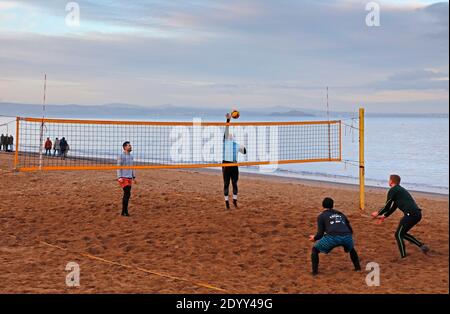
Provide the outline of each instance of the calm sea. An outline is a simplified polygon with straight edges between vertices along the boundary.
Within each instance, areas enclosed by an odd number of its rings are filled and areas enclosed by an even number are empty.
[[[405,187],[413,190],[449,194],[449,117],[370,117],[366,118],[365,154],[366,164],[366,184],[370,186],[377,186],[386,187],[389,174],[396,173],[401,176]],[[358,184],[358,168],[356,164],[358,160],[358,132],[349,126],[358,127],[358,120],[345,119],[343,130],[343,163],[324,163],[280,165],[275,173],[266,172],[269,175],[276,175],[354,184]],[[0,118],[0,133],[11,133],[15,136],[15,123],[4,124],[13,120],[13,118]],[[302,118],[280,118],[254,117],[250,120],[242,117],[240,121],[255,121],[306,120]],[[221,117],[205,117],[204,121],[222,121]],[[156,120],[173,121],[174,119],[160,117]],[[259,170],[253,168],[241,170],[254,172]]]

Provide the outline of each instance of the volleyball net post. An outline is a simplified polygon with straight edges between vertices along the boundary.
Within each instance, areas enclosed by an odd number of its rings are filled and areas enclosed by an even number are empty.
[[[362,213],[365,209],[365,153],[365,137],[364,139],[365,133],[365,112],[364,108],[360,108],[359,111],[359,209]]]
[[[19,138],[20,118],[18,117],[16,117],[16,142],[14,156],[14,171],[18,171],[19,161]]]

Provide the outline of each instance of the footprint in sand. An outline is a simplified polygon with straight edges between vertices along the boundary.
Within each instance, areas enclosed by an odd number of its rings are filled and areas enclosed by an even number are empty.
[[[124,252],[129,252],[133,250],[135,250],[136,247],[133,245],[130,245],[126,246],[124,250],[126,251]]]
[[[88,253],[93,255],[97,255],[102,253],[103,252],[103,248],[98,246],[91,246],[93,247],[89,247],[87,250]]]
[[[271,230],[265,231],[261,233],[260,234],[261,237],[265,238],[269,236],[270,235],[275,235],[279,234],[279,231],[275,229],[273,230]]]

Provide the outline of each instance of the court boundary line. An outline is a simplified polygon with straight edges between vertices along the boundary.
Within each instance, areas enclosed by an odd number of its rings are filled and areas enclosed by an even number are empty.
[[[199,282],[184,278],[150,270],[141,267],[129,265],[109,260],[87,253],[71,251],[71,250],[41,240],[40,243],[44,245],[52,248],[61,250],[71,254],[78,255],[89,258],[90,259],[99,261],[107,264],[119,266],[124,268],[129,269],[140,271],[149,274],[161,277],[166,278],[172,279],[176,281],[185,282],[192,284],[196,286],[224,293],[230,293],[226,290],[207,283]]]

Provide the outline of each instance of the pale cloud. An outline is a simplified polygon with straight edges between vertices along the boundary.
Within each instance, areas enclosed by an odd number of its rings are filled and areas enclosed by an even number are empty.
[[[370,86],[371,88],[388,90],[439,90],[448,91],[448,72],[444,72],[435,70],[416,70],[412,71],[405,71],[391,75],[386,79],[377,83],[371,83]]]
[[[355,99],[363,99],[367,102],[374,103],[387,103],[412,102],[416,102],[419,100],[424,102],[429,101],[438,101],[443,99],[446,95],[446,91],[429,91],[407,90],[394,90],[390,91],[385,91],[370,93],[354,93],[353,95],[349,96],[342,97],[341,99],[349,102],[355,101]]]
[[[6,10],[11,9],[17,7],[17,3],[16,3],[12,1],[2,1],[4,2],[0,2],[0,10]]]
[[[218,1],[214,0],[158,1],[80,1],[82,29],[72,29],[64,26],[65,2],[57,0],[41,1],[0,1],[0,15],[9,17],[0,20],[0,90],[3,101],[31,102],[40,100],[43,73],[49,73],[49,101],[53,103],[95,103],[122,102],[146,105],[159,105],[169,103],[185,105],[221,106],[231,102],[253,107],[275,105],[316,108],[324,105],[324,88],[330,85],[336,111],[347,109],[357,102],[366,104],[378,111],[378,104],[392,102],[392,108],[411,110],[405,104],[410,101],[430,103],[448,113],[448,3],[427,7],[423,1],[409,2],[380,1],[382,8],[382,27],[369,29],[365,24],[365,1],[281,0]],[[17,17],[18,12],[29,14]],[[413,110],[420,111],[418,104]]]

